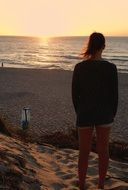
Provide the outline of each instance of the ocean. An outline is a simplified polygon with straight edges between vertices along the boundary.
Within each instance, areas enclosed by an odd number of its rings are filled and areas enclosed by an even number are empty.
[[[2,65],[2,62],[4,67],[8,67],[29,68],[52,69],[56,69],[73,70],[75,65],[76,64],[81,61],[80,55],[82,51],[86,44],[88,37],[55,37],[49,38],[27,37],[5,36],[0,36],[0,65]],[[106,47],[103,53],[103,58],[107,60],[116,64],[119,72],[128,73],[128,37],[106,37]]]

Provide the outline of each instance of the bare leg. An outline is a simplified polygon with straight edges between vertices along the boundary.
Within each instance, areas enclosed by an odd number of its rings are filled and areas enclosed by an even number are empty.
[[[79,183],[80,190],[84,190],[85,185],[85,181],[86,175],[88,164],[88,159],[91,147],[92,136],[93,132],[93,127],[88,127],[86,128],[78,128],[79,140],[79,156],[78,167]]]
[[[107,171],[109,162],[109,136],[111,127],[105,126],[107,127],[103,126],[96,126],[97,140],[97,149],[99,157],[99,179],[98,188],[104,189],[102,188],[104,188],[104,184]]]

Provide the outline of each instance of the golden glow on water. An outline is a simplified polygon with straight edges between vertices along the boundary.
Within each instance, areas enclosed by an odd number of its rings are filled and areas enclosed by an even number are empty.
[[[39,39],[40,43],[47,44],[48,44],[49,40],[50,42],[50,37],[46,36],[42,36],[44,37],[39,37]]]
[[[44,36],[48,37],[55,36],[73,36],[88,35],[93,32],[96,31],[102,32],[106,35],[124,35],[128,36],[128,27],[127,23],[128,17],[127,10],[128,4],[128,0],[97,0],[99,1],[93,0],[34,0],[4,0],[0,2],[0,35],[13,35],[36,36]]]

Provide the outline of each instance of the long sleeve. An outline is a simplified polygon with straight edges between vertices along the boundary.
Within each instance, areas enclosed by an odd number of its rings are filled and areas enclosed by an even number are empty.
[[[114,68],[112,72],[111,88],[112,90],[112,101],[113,115],[115,117],[117,111],[118,103],[118,75],[116,66],[114,66]]]
[[[72,80],[72,100],[74,107],[76,114],[77,112],[77,111],[79,99],[80,95],[79,97],[79,79],[78,66],[76,65],[74,69]]]

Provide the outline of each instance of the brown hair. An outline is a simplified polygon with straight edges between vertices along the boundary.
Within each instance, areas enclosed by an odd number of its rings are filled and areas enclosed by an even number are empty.
[[[87,43],[87,48],[85,49],[84,50],[82,54],[83,58],[88,58],[93,55],[95,55],[97,51],[105,47],[105,36],[104,38],[103,34],[95,32],[91,34],[89,38],[88,45]]]

